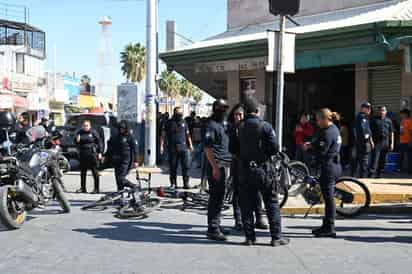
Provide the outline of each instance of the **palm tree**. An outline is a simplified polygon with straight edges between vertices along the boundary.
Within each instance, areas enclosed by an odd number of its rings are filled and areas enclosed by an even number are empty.
[[[196,103],[197,105],[203,98],[203,91],[199,88],[195,86],[193,91],[192,96],[193,99]]]
[[[180,95],[183,97],[187,98],[191,98],[195,87],[192,83],[185,79],[182,79],[180,82],[181,87],[180,90]]]
[[[139,43],[134,44],[130,43],[125,48],[123,52],[121,52],[121,62],[122,66],[121,69],[123,73],[127,80],[133,83],[137,83],[142,81],[145,75],[146,70],[145,65],[146,67],[146,50],[144,46]]]
[[[179,94],[181,89],[181,82],[178,78],[175,72],[167,71],[169,70],[164,70],[161,74],[159,85],[160,90],[164,92],[167,98],[168,102],[170,98],[174,98],[178,97]]]

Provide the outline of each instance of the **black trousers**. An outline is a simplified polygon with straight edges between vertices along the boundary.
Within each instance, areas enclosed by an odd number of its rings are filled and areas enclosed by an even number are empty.
[[[80,163],[81,185],[81,189],[84,193],[88,190],[86,188],[87,172],[89,169],[90,171],[91,169],[94,180],[94,187],[96,191],[99,191],[100,181],[98,169],[98,165],[96,157],[94,154],[82,153],[80,153]]]
[[[386,160],[386,156],[389,150],[389,144],[386,142],[380,142],[375,144],[375,147],[372,154],[372,163],[370,171],[370,177],[374,177],[378,178],[381,176],[381,172],[384,167]]]
[[[336,204],[334,196],[335,194],[335,187],[336,181],[340,176],[342,172],[342,168],[340,164],[330,163],[331,164],[326,164],[322,166],[321,174],[320,179],[320,184],[322,195],[324,199],[325,205],[325,215],[323,223],[327,228],[334,228],[335,221],[336,217]]]
[[[269,223],[271,237],[274,239],[280,239],[282,235],[280,210],[278,196],[273,193],[273,190],[263,187],[263,183],[248,169],[241,170],[240,183],[240,202],[243,224],[246,238],[250,240],[256,240],[253,212],[256,207],[256,203],[258,199],[259,191],[262,195],[263,201]]]
[[[224,198],[226,186],[226,181],[228,174],[227,170],[224,167],[220,168],[220,176],[219,180],[214,180],[212,173],[212,168],[208,164],[207,170],[207,174],[209,185],[209,191],[208,214],[208,232],[215,232],[220,230],[221,218],[221,214],[222,208],[224,204]]]
[[[129,172],[130,168],[130,164],[129,162],[125,162],[115,166],[114,170],[115,172],[115,177],[118,191],[123,190],[126,184],[127,185],[133,184],[126,178]]]
[[[169,153],[170,178],[170,180],[171,185],[177,185],[177,170],[180,162],[182,173],[183,181],[186,186],[189,182],[189,177],[188,173],[190,166],[190,159],[189,150],[185,150],[179,151],[170,150]]]
[[[356,154],[356,163],[357,167],[355,170],[355,172],[357,168],[359,171],[359,178],[368,178],[369,174],[369,159],[370,153],[368,152],[366,152],[362,149],[357,149]]]
[[[239,223],[242,219],[241,218],[240,195],[240,191],[239,186],[240,188],[239,169],[239,163],[235,158],[232,162],[231,169],[231,174],[233,182],[233,201],[232,201],[234,217],[235,221]],[[259,221],[261,220],[263,216],[262,197],[261,193],[259,192],[257,196],[256,207],[254,210],[255,215],[255,219]]]

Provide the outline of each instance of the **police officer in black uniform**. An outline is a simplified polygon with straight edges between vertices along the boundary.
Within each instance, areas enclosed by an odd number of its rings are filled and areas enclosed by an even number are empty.
[[[27,131],[31,128],[29,121],[29,114],[26,112],[22,113],[18,116],[18,122],[16,126],[15,133],[16,133],[15,142],[17,144],[29,144],[31,141],[27,135]]]
[[[359,169],[359,178],[367,178],[369,174],[369,157],[371,152],[374,145],[372,137],[372,132],[370,127],[369,116],[371,112],[371,104],[368,102],[366,102],[361,105],[361,109],[359,113],[356,118],[355,125],[355,135],[356,157],[356,161],[357,167],[354,168],[353,173],[355,173],[356,169]]]
[[[93,193],[99,193],[99,176],[97,168],[98,164],[98,161],[102,159],[102,145],[101,140],[99,135],[92,127],[90,121],[87,120],[83,122],[82,128],[77,133],[75,139],[75,143],[77,144],[79,151],[80,164],[81,176],[81,188],[76,192],[86,193],[86,180],[87,172],[90,168],[93,174],[94,182],[94,189]]]
[[[226,114],[228,107],[226,101],[222,99],[218,99],[213,104],[213,114],[209,119],[205,128],[204,147],[205,155],[207,159],[206,164],[206,171],[209,184],[208,222],[208,228],[207,235],[208,239],[219,241],[223,241],[227,240],[225,233],[220,224],[221,211],[224,201],[224,197],[226,186],[226,182],[231,161],[231,155],[229,151],[229,139],[226,118]]]
[[[394,133],[394,127],[392,122],[387,116],[387,108],[384,106],[379,106],[379,116],[374,118],[371,122],[371,126],[373,141],[375,145],[372,154],[372,163],[370,173],[370,177],[380,178],[382,169],[383,169],[388,151],[393,151],[394,147],[395,140]]]
[[[163,154],[164,148],[165,139],[167,138],[168,146],[169,161],[170,171],[170,181],[171,187],[177,188],[177,170],[179,163],[181,164],[184,189],[189,189],[189,177],[188,173],[190,166],[190,152],[193,151],[193,147],[188,125],[183,118],[183,109],[180,107],[176,107],[174,110],[174,114],[172,118],[167,122],[165,129],[160,142],[160,148],[161,154]]]
[[[322,109],[316,114],[317,123],[319,127],[318,138],[311,144],[305,144],[305,149],[312,148],[316,156],[317,163],[320,168],[321,173],[320,180],[320,185],[325,204],[325,216],[321,227],[312,231],[313,234],[317,237],[336,237],[335,223],[336,211],[336,206],[334,196],[336,181],[343,171],[340,162],[340,152],[342,141],[339,129],[337,127],[333,122],[333,113],[328,109]]]
[[[118,132],[111,137],[110,144],[110,149],[112,154],[112,159],[115,171],[115,177],[118,190],[123,190],[124,187],[133,184],[126,178],[131,168],[138,166],[137,162],[138,156],[138,144],[136,140],[131,133],[127,121],[124,120],[119,123],[118,128]]]
[[[259,117],[259,103],[254,97],[250,97],[245,100],[246,119],[239,127],[240,174],[240,180],[239,184],[240,196],[240,203],[245,234],[246,238],[245,245],[255,245],[256,239],[255,228],[253,218],[253,211],[256,207],[257,196],[259,191],[262,195],[269,223],[272,240],[270,244],[273,246],[287,245],[290,240],[282,236],[280,209],[277,192],[276,182],[269,178],[269,169],[271,169],[271,157],[279,152],[279,146],[276,140],[275,131],[269,123],[262,121]]]

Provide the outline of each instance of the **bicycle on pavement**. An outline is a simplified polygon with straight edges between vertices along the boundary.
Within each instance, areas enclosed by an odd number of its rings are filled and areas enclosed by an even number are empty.
[[[152,178],[141,178],[138,169],[136,169],[136,178],[137,184],[127,184],[123,190],[105,195],[98,200],[90,203],[80,208],[83,210],[99,210],[105,209],[109,206],[118,206],[119,208],[117,216],[121,218],[136,218],[143,217],[158,209],[161,205],[161,198],[151,196],[152,192],[150,180]],[[144,182],[148,184],[147,189],[143,189],[142,184]]]

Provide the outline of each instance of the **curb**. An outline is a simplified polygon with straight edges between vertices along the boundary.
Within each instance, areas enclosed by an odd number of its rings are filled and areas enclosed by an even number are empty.
[[[375,204],[371,205],[369,209],[364,214],[386,214],[391,215],[408,214],[412,214],[412,203],[398,203],[396,204]],[[281,212],[283,216],[284,215],[303,215],[308,211],[309,207],[295,207],[293,208],[282,208]],[[324,214],[324,206],[318,206],[311,209],[309,214],[316,214],[314,215]]]

